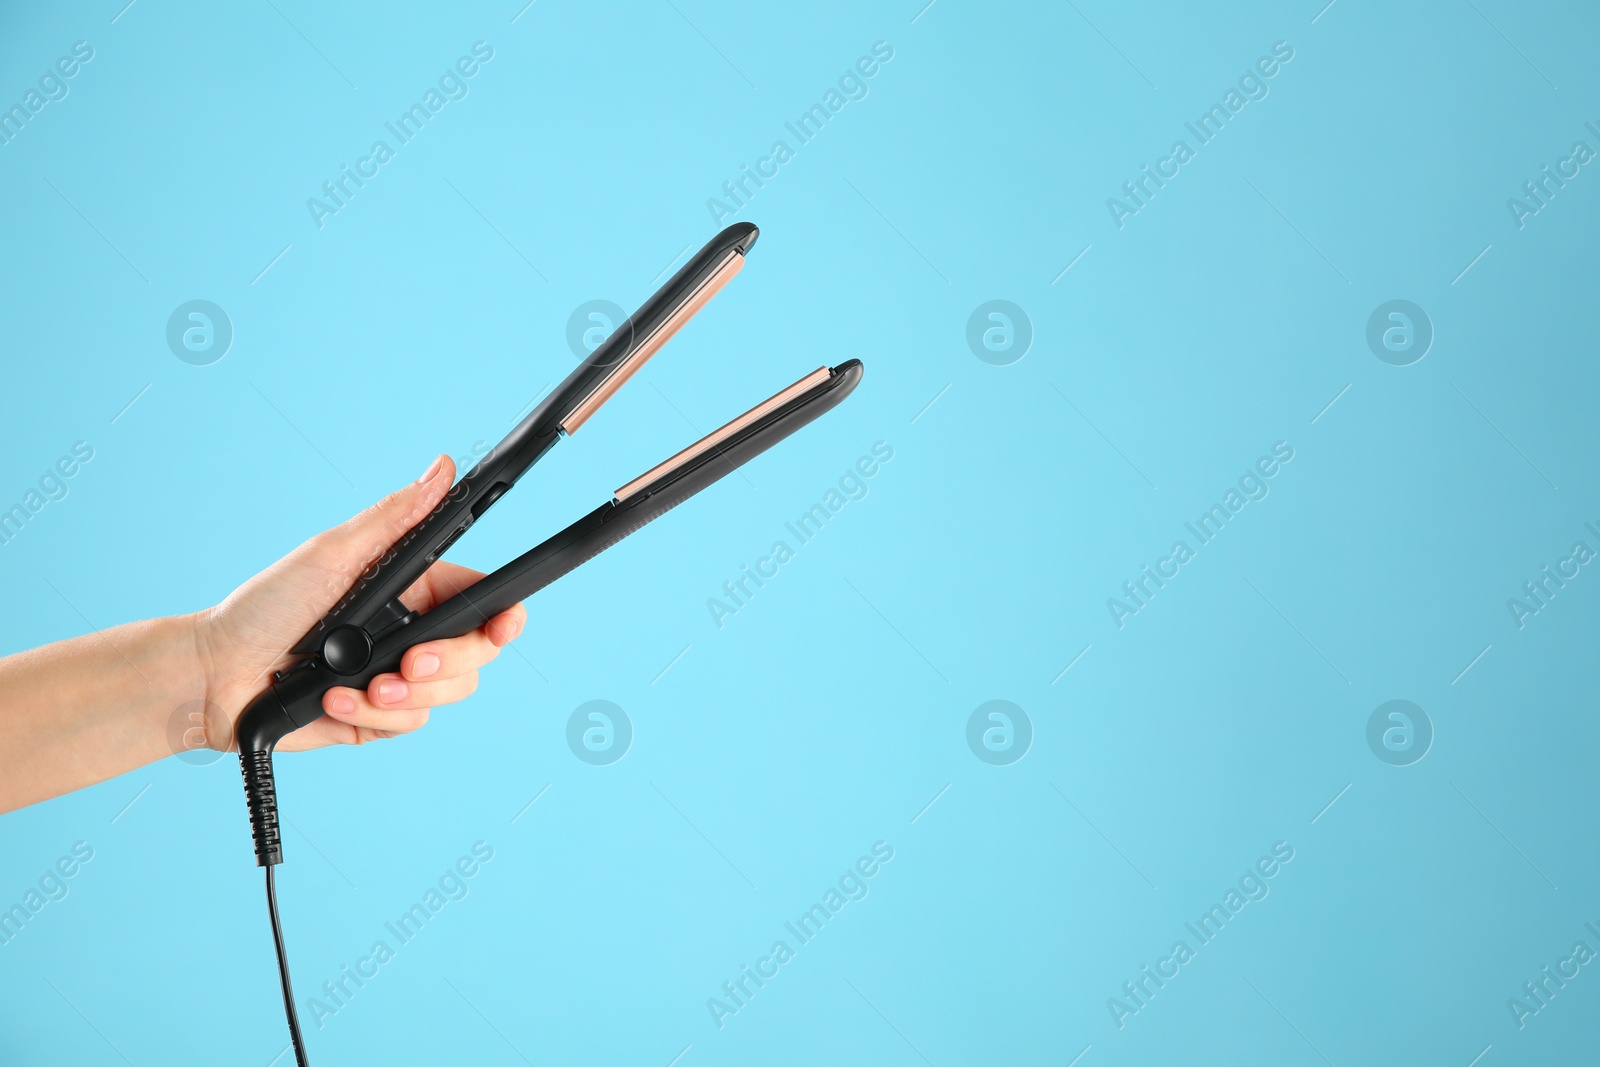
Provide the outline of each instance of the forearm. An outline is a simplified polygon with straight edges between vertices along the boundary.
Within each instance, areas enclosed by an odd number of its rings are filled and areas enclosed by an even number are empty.
[[[186,705],[199,713],[207,688],[196,652],[192,617],[182,616],[132,623],[0,659],[0,812],[8,811],[103,781],[173,753],[168,729],[181,722]]]

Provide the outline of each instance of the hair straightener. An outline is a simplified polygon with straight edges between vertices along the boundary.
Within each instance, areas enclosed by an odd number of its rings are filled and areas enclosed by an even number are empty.
[[[443,501],[360,575],[348,592],[290,651],[301,658],[273,675],[273,681],[242,711],[236,731],[257,864],[265,868],[267,896],[287,1018],[298,1067],[308,1064],[299,1027],[276,902],[274,867],[283,860],[272,760],[273,748],[283,736],[322,717],[322,696],[333,686],[365,688],[377,674],[398,671],[403,653],[414,644],[466,634],[564,575],[785,438],[842,401],[858,384],[864,370],[858,359],[818,369],[616,490],[613,498],[511,562],[424,614],[409,610],[398,597],[563,436],[575,433],[610,397],[740,270],[759,230],[746,222],[721,231],[603,342],[519,424],[450,489]]]

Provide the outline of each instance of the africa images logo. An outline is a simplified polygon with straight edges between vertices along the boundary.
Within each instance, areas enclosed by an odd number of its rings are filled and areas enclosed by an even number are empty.
[[[182,362],[199,367],[208,366],[221,360],[229,351],[233,338],[233,326],[227,313],[214,302],[202,299],[194,299],[179,305],[170,315],[166,327],[165,336],[169,348]]]
[[[988,701],[976,708],[969,717],[966,729],[966,739],[969,748],[979,760],[993,766],[1008,766],[1021,760],[1032,746],[1033,726],[1030,718],[1021,707],[1010,701],[997,699]]]
[[[569,748],[578,759],[592,766],[607,766],[620,760],[630,748],[633,737],[633,725],[627,713],[618,705],[608,700],[598,699],[588,701],[577,707],[569,717],[566,728],[566,739]]]

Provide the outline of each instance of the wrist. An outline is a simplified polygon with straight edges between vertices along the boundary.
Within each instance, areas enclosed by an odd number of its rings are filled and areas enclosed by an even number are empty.
[[[82,677],[94,677],[95,701],[102,711],[79,719],[79,733],[72,746],[94,782],[175,754],[183,736],[185,716],[204,707],[204,681],[195,648],[193,624],[186,615],[139,621],[74,640],[106,656],[97,671]],[[106,690],[116,695],[106,700]]]
[[[218,682],[228,676],[216,657],[212,621],[213,609],[155,621],[164,630],[174,669],[174,691],[167,717],[163,723],[164,743],[171,754],[205,748],[228,751],[232,739],[231,722],[238,709],[228,712],[220,701],[228,699],[225,687]]]

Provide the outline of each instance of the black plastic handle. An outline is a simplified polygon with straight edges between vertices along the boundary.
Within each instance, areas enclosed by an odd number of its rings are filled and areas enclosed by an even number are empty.
[[[291,650],[295,655],[324,651],[324,641],[340,626],[356,627],[368,648],[407,615],[398,597],[557,442],[573,413],[645,346],[660,343],[660,333],[673,329],[681,312],[689,311],[732,256],[744,256],[755,243],[760,231],[751,223],[741,223],[724,229],[703,247],[600,345],[456,484],[434,511],[405,534],[362,574],[342,598]]]

